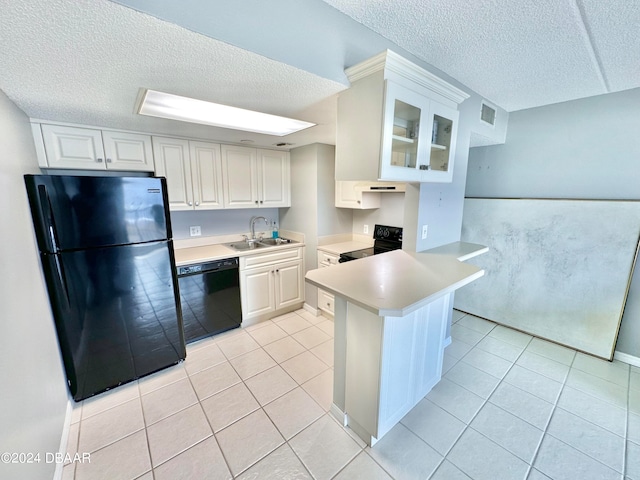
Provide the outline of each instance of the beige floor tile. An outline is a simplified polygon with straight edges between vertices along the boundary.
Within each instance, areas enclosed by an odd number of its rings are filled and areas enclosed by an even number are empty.
[[[521,355],[516,362],[516,364],[527,369],[538,373],[558,382],[564,383],[570,367],[564,364],[529,351],[525,350]]]
[[[538,338],[534,338],[528,346],[526,350],[567,365],[571,365],[575,356],[576,352],[566,347]]]
[[[331,339],[332,338],[316,326],[311,326],[311,327],[301,330],[291,335],[293,338],[306,348],[310,349],[314,347]]]
[[[155,480],[228,480],[232,478],[231,474],[223,457],[217,442],[214,437],[210,437],[159,466],[154,469]]]
[[[492,404],[496,405],[542,430],[546,429],[549,420],[554,407],[552,403],[547,402],[532,394],[509,384],[510,383],[502,382],[491,396],[489,400]]]
[[[306,351],[286,361],[281,363],[282,368],[299,384],[303,383],[321,373],[329,368],[327,365],[310,352]]]
[[[299,331],[311,326],[313,324],[298,315],[294,315],[277,321],[277,325],[289,334],[293,334]]]
[[[267,345],[265,345],[264,349],[276,362],[281,363],[305,351],[305,348],[291,337],[287,335],[287,337]]]
[[[562,385],[562,384],[540,374],[516,365],[515,364],[503,380],[510,384],[528,392],[548,402],[556,404]]]
[[[572,365],[572,368],[578,369],[590,374],[621,386],[627,386],[629,382],[629,365],[618,361],[609,362],[595,357],[578,352]]]
[[[140,399],[135,399],[102,412],[86,419],[81,422],[80,434],[79,438],[78,447],[78,452],[94,452],[101,448],[125,437],[145,427]]]
[[[217,344],[228,360],[261,347],[247,332],[242,332],[234,336],[219,342]]]
[[[252,333],[254,331],[265,327],[274,324],[273,320],[264,320],[257,323],[250,325],[246,327],[242,327],[242,331],[243,330],[248,333]]]
[[[236,384],[241,382],[240,378],[229,362],[226,361],[190,376],[191,382],[200,401]]]
[[[261,408],[216,434],[216,438],[233,474],[237,475],[264,457],[284,443],[283,438]]]
[[[265,405],[291,390],[295,389],[297,384],[280,366],[276,366],[246,380],[246,385],[261,405]]]
[[[487,352],[478,348],[474,348],[466,355],[460,360],[480,370],[500,379],[504,377],[512,366],[512,362],[506,360],[502,358]]]
[[[427,399],[422,399],[400,422],[439,453],[444,456],[450,449],[466,427],[467,425]]]
[[[532,336],[501,325],[497,325],[488,335],[492,337],[513,345],[523,349],[530,343],[533,337]]]
[[[197,403],[198,399],[190,383],[189,379],[185,378],[153,391],[141,397],[145,421],[146,425],[148,426],[179,411]]]
[[[367,453],[363,451],[344,468],[338,475],[334,477],[334,480],[393,480]]]
[[[335,329],[334,322],[333,320],[325,319],[315,325],[318,328],[328,335],[332,338],[334,337],[334,333]]]
[[[469,314],[462,317],[456,322],[456,324],[476,331],[484,335],[490,332],[494,327],[495,329],[496,324],[487,320]]]
[[[565,410],[604,428],[620,436],[624,436],[627,414],[625,409],[610,404],[604,401],[568,386],[565,386],[558,401],[558,406]],[[629,437],[632,433],[633,413],[629,412]]]
[[[216,433],[245,416],[258,409],[259,405],[251,393],[242,382],[206,399],[201,402],[204,410],[214,432]]]
[[[245,380],[255,375],[276,365],[276,362],[261,348],[249,352],[241,355],[234,358],[230,361],[233,367],[243,380]]]
[[[485,399],[489,397],[500,381],[501,380],[474,367],[463,361],[459,362],[448,371],[445,378],[456,383],[479,396]]]
[[[75,480],[132,480],[151,470],[151,465],[145,431],[139,431],[92,454],[90,463],[76,463],[76,475]]]
[[[113,407],[129,401],[139,397],[140,395],[137,381],[135,381],[118,387],[90,398],[83,401],[82,410],[82,419],[84,419]]]
[[[326,318],[321,315],[316,315],[304,309],[300,309],[295,311],[295,313],[312,324],[316,324],[322,321]]]
[[[263,328],[250,331],[250,334],[256,342],[262,346],[266,345],[273,342],[285,337],[288,335],[284,330],[274,323],[271,323]]]
[[[306,469],[287,444],[279,447],[250,468],[237,478],[239,480],[280,480],[284,479],[293,480],[312,480],[311,476]]]
[[[302,388],[298,387],[275,400],[264,407],[267,414],[278,429],[285,439],[289,439],[326,413]]]
[[[79,423],[75,423],[70,425],[68,437],[67,444],[65,452],[72,456],[78,451],[78,447],[80,427]]]
[[[183,366],[180,364],[168,368],[139,380],[139,384],[140,394],[143,395],[157,389],[175,382],[184,378],[188,375]]]
[[[428,399],[463,422],[469,423],[482,406],[484,402],[482,398],[455,383],[443,378],[430,392],[426,397]]]
[[[190,375],[226,361],[226,358],[217,344],[213,343],[209,343],[203,348],[201,348],[188,355],[184,363],[184,367],[188,373]]]
[[[447,460],[473,479],[486,480],[498,479],[503,480],[519,480],[524,479],[529,468],[528,464],[471,428],[467,428],[463,434],[447,456]]]
[[[441,463],[441,464],[433,475],[429,480],[471,480],[470,478],[451,463],[446,460]],[[533,480],[530,476],[527,480]]]
[[[398,423],[372,448],[367,449],[367,453],[388,472],[395,478],[417,478],[426,479],[435,471],[442,459],[438,453],[403,425]]]
[[[289,444],[316,480],[327,480],[331,478],[350,462],[362,449],[345,431],[341,426],[326,414],[290,440]]]
[[[153,467],[157,466],[184,451],[208,437],[212,435],[212,431],[200,405],[194,405],[148,427],[147,432]]]
[[[302,388],[326,411],[328,412],[333,402],[333,369],[329,369],[315,377],[302,384]]]
[[[470,345],[476,345],[486,335],[475,330],[464,326],[459,322],[451,326],[451,336],[456,339]]]

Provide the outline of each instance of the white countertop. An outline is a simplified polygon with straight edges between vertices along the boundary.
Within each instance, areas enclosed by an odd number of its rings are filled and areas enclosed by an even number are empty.
[[[447,244],[424,251],[423,253],[428,253],[453,256],[460,261],[464,261],[474,257],[488,252],[489,248],[483,245],[465,242],[452,242],[454,243]]]
[[[303,247],[304,243],[297,242],[288,244],[237,251],[222,244],[215,244],[202,246],[183,248],[174,248],[176,267],[209,261],[221,260],[222,259],[267,253],[283,249]]]
[[[326,245],[318,246],[316,249],[322,251],[336,255],[339,255],[343,253],[372,247],[372,245],[366,243],[355,241],[349,241],[345,242],[337,243]]]
[[[401,250],[393,251],[339,264],[335,266],[310,271],[305,275],[308,282],[336,295],[343,297],[369,311],[381,316],[403,316],[431,302],[442,295],[450,293],[482,276],[485,272],[478,267],[458,261],[455,256],[429,253],[411,253]]]

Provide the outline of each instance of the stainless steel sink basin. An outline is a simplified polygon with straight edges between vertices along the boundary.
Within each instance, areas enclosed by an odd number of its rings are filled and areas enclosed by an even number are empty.
[[[264,245],[271,246],[287,244],[296,243],[288,239],[280,238],[273,239],[275,238],[267,238],[265,239],[259,240],[258,244],[259,243]]]
[[[294,243],[298,243],[291,240],[282,238],[272,239],[274,238],[266,238],[266,239],[251,241],[243,241],[241,240],[236,242],[226,243],[224,245],[233,249],[237,251],[243,251],[274,246],[281,245],[285,245]]]
[[[263,248],[267,245],[263,245],[257,242],[237,241],[239,242],[235,242],[224,244],[227,246],[237,251],[253,250],[254,249]]]

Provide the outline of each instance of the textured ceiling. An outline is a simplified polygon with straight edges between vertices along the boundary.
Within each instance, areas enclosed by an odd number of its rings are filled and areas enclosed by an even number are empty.
[[[506,110],[512,111],[622,90],[640,87],[640,2],[636,0],[397,0],[323,0],[367,27],[387,38],[426,62],[440,69]]]
[[[335,94],[347,87],[344,69],[389,48],[419,64],[433,66],[433,72],[476,92],[508,112],[640,86],[640,0],[393,0],[215,0],[33,0],[25,1],[0,0],[0,88],[32,118],[236,142],[249,138],[257,145],[270,146],[283,141],[298,145],[335,142]],[[274,137],[134,115],[135,102],[140,88],[149,88],[316,122],[319,126],[285,137]]]
[[[0,0],[0,89],[32,118],[167,134],[196,136],[233,142],[251,138],[261,146],[283,141],[300,144],[318,141],[333,144],[335,136],[335,94],[344,89],[345,85],[198,34],[105,0],[31,0],[27,2]],[[267,136],[140,116],[133,113],[140,87],[174,93],[306,120],[320,125],[284,138]]]

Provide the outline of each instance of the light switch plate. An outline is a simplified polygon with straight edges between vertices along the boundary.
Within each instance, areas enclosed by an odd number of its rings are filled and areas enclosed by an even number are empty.
[[[201,227],[199,226],[190,226],[190,236],[201,236]]]
[[[428,225],[423,225],[422,228],[422,235],[421,237],[423,240],[427,238],[428,229]]]
[[[364,226],[363,224],[363,234],[368,234],[369,232],[369,226],[365,224]]]

